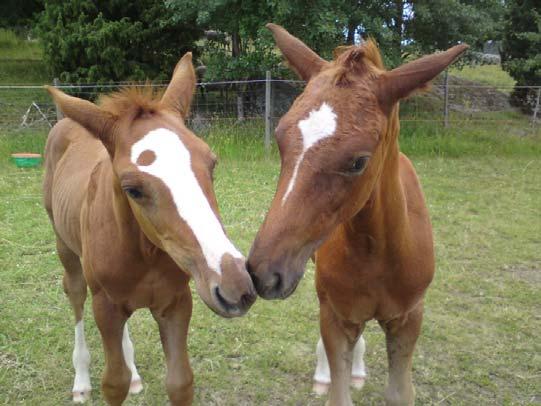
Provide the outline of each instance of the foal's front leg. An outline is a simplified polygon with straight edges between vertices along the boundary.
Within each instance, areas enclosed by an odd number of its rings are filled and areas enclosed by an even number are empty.
[[[123,339],[124,326],[127,320],[127,316],[120,306],[111,303],[103,291],[93,296],[93,308],[95,320],[101,335],[105,356],[105,369],[102,378],[102,392],[108,404],[114,406],[121,405],[127,396],[129,390],[131,377],[131,372],[126,363],[124,356],[122,343]]]
[[[362,326],[354,325],[347,325],[339,320],[329,305],[321,301],[320,306],[320,321],[321,335],[329,363],[331,379],[328,404],[331,406],[348,406],[352,405],[351,395],[349,387],[351,380],[353,350],[359,336],[362,332]]]
[[[166,389],[172,406],[186,406],[192,404],[193,396],[193,376],[189,362],[187,350],[187,338],[189,323],[192,311],[192,302],[191,293],[187,284],[185,290],[178,296],[173,299],[173,302],[162,308],[158,309],[152,309],[151,311],[159,326],[160,335],[166,359],[167,368],[166,381]]]
[[[415,392],[412,380],[412,360],[416,342],[421,330],[423,311],[423,304],[421,301],[417,307],[404,317],[388,322],[379,322],[385,332],[389,369],[389,380],[384,395],[386,404],[394,406],[408,406],[414,404]]]
[[[313,378],[313,392],[319,396],[327,394],[331,380],[328,361],[322,339],[320,338],[318,341],[316,349],[317,361],[316,369]],[[357,341],[353,350],[352,371],[351,385],[354,389],[359,390],[363,388],[366,377],[366,371],[365,364],[363,359],[366,346],[363,336],[361,335]]]

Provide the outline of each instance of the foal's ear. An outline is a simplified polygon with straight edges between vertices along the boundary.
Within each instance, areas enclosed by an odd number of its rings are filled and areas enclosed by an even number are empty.
[[[196,76],[192,61],[192,53],[188,51],[180,60],[176,66],[171,80],[161,100],[163,106],[179,113],[184,119],[188,116],[196,84]]]
[[[56,88],[51,86],[45,86],[45,87],[65,116],[71,119],[84,127],[102,142],[112,156],[114,148],[114,144],[111,130],[117,118],[117,117],[101,108],[95,104],[89,101],[68,95]]]
[[[298,74],[301,79],[307,81],[321,70],[329,63],[319,56],[300,40],[292,35],[282,27],[273,23],[269,23],[265,26],[272,32],[277,45],[293,70]]]
[[[470,47],[465,44],[460,44],[453,47],[443,52],[428,55],[403,65],[388,72],[383,73],[379,78],[379,98],[382,106],[389,107],[401,99],[407,97],[416,90],[425,87],[428,83],[449,66],[452,62]]]

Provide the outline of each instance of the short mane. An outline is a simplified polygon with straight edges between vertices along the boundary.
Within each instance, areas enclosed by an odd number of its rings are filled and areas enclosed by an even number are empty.
[[[370,38],[360,45],[342,46],[337,47],[334,51],[335,62],[337,65],[341,65],[347,68],[352,68],[351,64],[353,63],[362,64],[362,61],[368,61],[375,67],[380,70],[385,70],[385,68],[378,45],[374,39]]]
[[[370,38],[359,46],[342,46],[335,49],[334,53],[335,59],[333,63],[336,69],[335,82],[339,85],[347,85],[353,82],[361,75],[371,75],[374,77],[386,71],[378,45],[374,39]],[[399,106],[398,102],[390,113],[387,128],[383,137],[388,142],[398,137],[399,133]]]
[[[164,90],[158,90],[149,83],[146,83],[142,86],[128,86],[110,94],[106,95],[101,95],[98,100],[100,107],[118,117],[128,115],[136,117],[146,114],[151,114],[161,109],[161,98]]]

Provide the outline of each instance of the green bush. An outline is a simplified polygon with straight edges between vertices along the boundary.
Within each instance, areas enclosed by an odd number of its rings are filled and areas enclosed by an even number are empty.
[[[75,0],[67,2],[59,0],[50,0],[46,2],[45,10],[39,17],[38,32],[44,48],[44,59],[52,74],[60,78],[63,82],[100,83],[113,81],[153,79],[164,80],[168,78],[181,55],[194,48],[194,42],[201,34],[194,21],[188,21],[178,24],[172,20],[163,2],[159,0],[137,0],[129,2],[120,2],[113,0],[99,0],[91,2],[86,0]]]

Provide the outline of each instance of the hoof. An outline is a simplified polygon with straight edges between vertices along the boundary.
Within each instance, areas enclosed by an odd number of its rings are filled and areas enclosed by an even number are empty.
[[[317,381],[314,381],[312,389],[313,393],[317,395],[318,396],[322,396],[327,394],[329,389],[330,384]]]
[[[351,381],[351,387],[356,390],[361,390],[363,387],[365,383],[365,376],[352,376]]]
[[[73,398],[73,402],[81,404],[88,400],[90,397],[91,390],[90,389],[86,389],[86,390],[77,391],[73,391],[72,394]]]
[[[143,387],[141,379],[139,379],[132,381],[130,384],[129,393],[132,394],[136,394],[140,393],[143,389]]]

